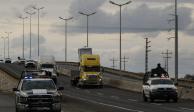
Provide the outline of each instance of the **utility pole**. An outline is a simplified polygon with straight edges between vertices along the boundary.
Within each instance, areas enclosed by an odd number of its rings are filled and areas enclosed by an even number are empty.
[[[152,42],[147,39],[149,38],[145,38],[146,40],[145,53],[145,73],[149,72],[148,71],[148,54],[151,50],[148,49],[152,46],[149,46],[149,43]]]
[[[89,46],[88,43],[89,45],[88,40],[88,26],[89,22],[88,24],[89,19],[88,21],[89,17],[90,16],[96,14],[96,12],[91,13],[87,14],[88,13],[79,12],[79,14],[87,16],[87,46],[86,44],[87,48]]]
[[[122,60],[124,67],[124,72],[126,69],[126,62],[129,62],[127,60],[130,58],[126,58],[125,55],[123,59],[122,57],[123,61]]]
[[[44,7],[33,7],[33,9],[37,10],[38,13],[38,58],[40,54],[40,50],[39,49],[40,49],[39,36],[39,20],[40,14],[40,10],[44,9]]]
[[[114,58],[113,58],[109,61],[112,61],[112,66],[111,66],[114,70],[116,66],[115,63],[117,61],[119,61]]]
[[[25,12],[29,15],[30,21],[30,52],[29,57],[31,60],[31,18],[33,14],[34,16],[35,12]]]
[[[5,32],[8,36],[7,35],[8,43],[8,58],[10,58],[9,51],[9,45],[10,41],[9,37],[12,32]]]
[[[128,2],[122,4],[118,4],[112,1],[109,1],[110,3],[114,5],[119,6],[120,10],[120,39],[119,44],[120,44],[119,48],[120,52],[120,57],[119,55],[120,59],[120,71],[122,68],[121,60],[122,56],[121,52],[122,54],[121,49],[122,49],[121,46],[121,33],[122,33],[121,29],[122,21],[121,16],[122,18],[121,13],[122,9],[121,11],[122,6],[130,4],[132,1],[128,1]]]
[[[165,60],[166,70],[168,73],[168,67],[169,63],[168,65],[169,61],[169,58],[173,58],[168,55],[171,55],[173,53],[168,51],[170,50],[165,51],[167,52],[162,52],[163,55],[167,55],[163,57]]]
[[[58,17],[61,19],[65,21],[65,62],[67,62],[67,25],[69,20],[73,19],[73,17],[72,17],[65,19],[61,17]]]
[[[18,18],[22,19],[23,23],[23,36],[22,49],[22,56],[24,60],[24,22],[26,18],[27,20],[27,17],[23,17],[21,16]]]

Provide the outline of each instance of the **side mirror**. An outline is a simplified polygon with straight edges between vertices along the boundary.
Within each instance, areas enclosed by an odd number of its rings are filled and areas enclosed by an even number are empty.
[[[17,88],[13,88],[14,93],[15,92],[19,90]]]
[[[175,83],[175,86],[178,86],[178,83]]]
[[[59,87],[57,90],[62,91],[60,90],[64,90],[64,87]]]

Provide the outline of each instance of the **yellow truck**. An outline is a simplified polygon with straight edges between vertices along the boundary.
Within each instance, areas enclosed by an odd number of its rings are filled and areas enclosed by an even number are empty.
[[[80,57],[79,71],[75,72],[77,71],[72,71],[71,74],[71,84],[75,86],[83,87],[88,85],[93,86],[99,86],[97,87],[102,88],[103,86],[102,76],[102,72],[100,64],[100,57],[99,55],[87,54],[82,54]]]

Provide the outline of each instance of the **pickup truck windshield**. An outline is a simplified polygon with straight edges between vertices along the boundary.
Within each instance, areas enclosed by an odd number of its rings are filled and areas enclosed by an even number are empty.
[[[87,67],[89,66],[85,66],[83,67],[85,72],[100,72],[100,67],[99,66],[95,66]]]
[[[52,64],[43,64],[42,63],[41,68],[54,68],[54,65]]]
[[[56,87],[53,81],[51,80],[24,80],[22,86],[22,88],[21,89],[25,91],[35,89],[43,89],[52,90],[56,89]]]
[[[173,82],[170,80],[158,79],[156,80],[152,80],[151,84],[153,85],[164,84],[173,85]]]

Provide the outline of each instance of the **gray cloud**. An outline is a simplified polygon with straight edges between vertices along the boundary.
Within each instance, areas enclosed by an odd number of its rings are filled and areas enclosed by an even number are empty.
[[[20,37],[17,37],[12,40],[12,44],[11,47],[16,48],[21,48],[22,46],[23,38],[22,34]],[[36,34],[32,33],[31,39],[31,43],[32,47],[35,46],[33,47],[37,47],[38,43],[37,44],[38,39],[37,41],[38,37]],[[24,40],[25,46],[26,47],[28,48],[29,47],[30,39],[29,34],[27,34],[27,36],[26,34],[24,38],[25,42]],[[40,35],[40,45],[44,44],[46,42],[46,38],[44,36]]]
[[[147,4],[143,4],[134,9],[130,9],[130,10],[125,7],[122,12],[122,32],[125,33],[134,32],[138,33],[147,32],[154,32],[167,31],[171,28],[172,28],[174,24],[173,23],[169,24],[168,25],[168,20],[174,17],[169,15],[173,13],[171,6],[167,6],[164,8],[150,8]],[[86,5],[90,7],[88,8],[97,11],[97,13],[89,18],[89,32],[94,33],[117,33],[119,30],[119,12],[113,15],[114,14],[109,14],[99,9],[105,2],[100,0],[97,3],[89,2],[89,6],[88,4]],[[179,28],[180,30],[184,30],[188,28],[192,21],[191,15],[192,13],[192,9],[185,7],[180,7],[179,10]],[[69,27],[69,31],[74,32],[80,33],[86,32],[86,17],[82,16],[79,16],[74,22],[75,25]],[[79,3],[79,6],[77,3],[76,5],[72,4],[70,8],[70,13],[75,14],[74,16],[75,16],[78,15],[72,12],[77,12],[80,10],[84,10],[80,8],[82,7],[82,3]],[[53,31],[59,31],[64,32],[64,25],[60,25],[54,28]]]

